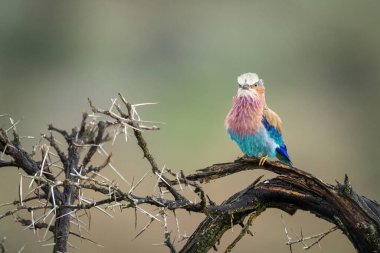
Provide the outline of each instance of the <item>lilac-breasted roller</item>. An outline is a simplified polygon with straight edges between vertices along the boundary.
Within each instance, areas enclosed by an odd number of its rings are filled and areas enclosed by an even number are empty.
[[[249,156],[254,157],[261,158],[259,164],[262,166],[267,159],[276,157],[281,161],[289,165],[293,165],[287,152],[287,149],[282,137],[281,120],[279,116],[267,106],[265,98],[265,89],[263,81],[256,73],[246,73],[241,75],[237,78],[238,84],[238,89],[237,94],[233,99],[232,107],[225,120],[227,131],[230,136],[239,146],[243,153]]]

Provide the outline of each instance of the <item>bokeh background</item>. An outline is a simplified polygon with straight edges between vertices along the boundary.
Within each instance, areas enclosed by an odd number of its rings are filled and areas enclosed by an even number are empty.
[[[172,1],[12,1],[0,2],[0,114],[10,113],[14,119],[21,119],[18,129],[21,135],[33,135],[35,139],[25,140],[25,146],[29,148],[37,142],[40,134],[46,132],[48,122],[67,129],[79,124],[81,113],[88,110],[87,97],[93,98],[98,105],[107,106],[119,91],[134,103],[159,101],[158,105],[141,108],[140,112],[144,119],[161,121],[166,123],[159,132],[147,132],[146,137],[159,163],[177,171],[181,169],[188,173],[213,163],[231,161],[242,154],[225,133],[224,118],[231,105],[231,99],[236,91],[236,77],[243,72],[256,72],[266,81],[268,105],[281,115],[284,123],[284,137],[295,165],[312,173],[326,182],[334,184],[335,180],[342,181],[345,173],[349,175],[352,185],[360,193],[378,201],[380,172],[377,159],[379,153],[380,59],[379,1],[373,1]],[[71,252],[168,252],[166,248],[151,245],[162,242],[162,226],[157,223],[141,237],[132,240],[149,219],[140,215],[137,229],[134,229],[134,211],[116,211],[114,220],[93,210],[90,238],[105,246],[103,248],[73,238],[72,243],[81,249],[70,249]],[[259,217],[253,225],[254,237],[245,237],[233,252],[288,252],[280,211],[271,210]],[[25,230],[10,217],[0,221],[0,237],[7,237],[6,246],[10,252],[16,252],[24,245],[24,252],[51,252],[52,248],[36,241],[42,236]],[[109,148],[114,153],[114,163],[128,179],[139,178],[149,169],[132,138],[127,144],[120,138],[114,146]],[[215,201],[220,202],[235,192],[242,189],[264,172],[255,171],[244,173],[206,185],[205,189]],[[282,215],[288,228],[298,234],[310,235],[328,230],[331,225],[304,212],[299,212],[294,216]],[[3,167],[0,173],[0,203],[17,199],[19,171]],[[323,240],[320,248],[316,247],[308,252],[355,252],[349,241],[338,231]],[[190,235],[203,216],[180,213],[181,232]],[[239,233],[239,227],[225,234],[220,251]],[[151,192],[152,185],[148,180],[141,188],[140,193]],[[3,117],[0,124],[3,128],[9,125],[8,119]],[[293,252],[302,252],[301,247],[296,247]],[[110,172],[109,177],[118,178]]]

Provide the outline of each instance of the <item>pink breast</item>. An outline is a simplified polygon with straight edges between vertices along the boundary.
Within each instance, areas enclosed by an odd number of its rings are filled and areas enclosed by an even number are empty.
[[[264,99],[257,99],[247,96],[242,96],[238,97],[233,97],[233,105],[225,120],[226,126],[229,130],[241,136],[247,134],[255,134],[258,132],[261,125],[264,103]]]

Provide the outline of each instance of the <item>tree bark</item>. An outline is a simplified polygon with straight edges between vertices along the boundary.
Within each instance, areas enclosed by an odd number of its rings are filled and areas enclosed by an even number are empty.
[[[308,211],[325,220],[334,224],[345,234],[359,253],[380,252],[379,238],[380,220],[380,208],[377,203],[357,194],[350,185],[347,176],[344,184],[330,185],[325,183],[308,173],[296,168],[290,167],[279,162],[267,162],[263,167],[259,167],[256,159],[240,159],[232,163],[216,164],[187,177],[186,180],[207,181],[231,174],[239,171],[253,169],[265,169],[280,174],[276,177],[257,184],[253,184],[232,196],[220,206],[209,206],[210,215],[201,223],[182,249],[180,253],[197,252],[206,252],[217,243],[221,237],[232,225],[241,224],[248,215],[255,212],[259,214],[269,208],[275,208],[283,210],[291,215],[295,213],[297,209]]]

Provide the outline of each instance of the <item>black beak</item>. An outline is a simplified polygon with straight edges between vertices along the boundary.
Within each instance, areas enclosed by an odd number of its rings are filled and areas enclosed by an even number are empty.
[[[246,90],[250,89],[249,88],[249,85],[247,84],[242,84],[244,85],[239,85],[240,88]]]

